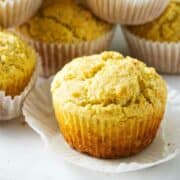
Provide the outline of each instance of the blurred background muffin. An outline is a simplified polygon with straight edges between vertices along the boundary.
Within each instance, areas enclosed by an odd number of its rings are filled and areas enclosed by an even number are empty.
[[[23,90],[27,85],[35,69],[36,63],[36,55],[34,51],[27,44],[21,40],[16,36],[7,32],[0,32],[0,84],[0,90],[6,92],[6,95],[15,96],[21,93]]]
[[[86,153],[96,157],[107,158],[112,158],[129,156],[138,153],[148,146],[154,139],[164,114],[166,104],[167,92],[165,81],[159,76],[153,68],[148,68],[146,65],[139,61],[130,57],[124,57],[120,54],[115,52],[104,52],[103,54],[81,57],[74,60],[65,66],[55,77],[52,84],[51,89],[56,116],[62,133],[67,142],[78,151]]]
[[[18,37],[15,35],[5,31],[0,31],[0,106],[0,119],[14,118],[16,116],[20,114],[21,106],[22,102],[29,91],[32,87],[35,82],[36,66],[37,55],[33,49]]]
[[[33,16],[40,6],[42,2],[42,0],[34,0],[36,1],[30,0],[0,0],[0,26],[1,26],[6,28],[16,26],[21,24],[28,20],[29,18]]]
[[[138,58],[143,60],[149,64],[147,65],[154,66],[159,72],[168,73],[180,73],[180,58],[179,60],[180,54],[180,1],[176,0],[171,0],[169,5],[160,17],[153,21],[152,22],[137,26],[129,26],[124,28],[124,30],[132,55]]]
[[[27,22],[16,29],[17,32],[23,36],[27,41],[31,43],[40,54],[42,58],[43,72],[42,74],[46,77],[55,73],[66,63],[73,58],[79,56],[99,52],[107,48],[112,38],[113,30],[113,26],[105,22],[100,20],[94,16],[91,12],[86,9],[81,5],[72,0],[57,0],[49,1],[51,0],[46,0],[36,15],[31,19]]]
[[[142,38],[149,40],[163,42],[179,42],[180,40],[180,2],[172,1],[171,2],[165,11],[160,17],[153,21],[149,23],[143,25],[135,26],[129,26],[128,29],[134,34]]]
[[[105,20],[112,23],[129,24],[142,24],[151,21],[159,16],[164,10],[167,7],[169,0],[86,0],[87,4],[87,5],[96,15]]]

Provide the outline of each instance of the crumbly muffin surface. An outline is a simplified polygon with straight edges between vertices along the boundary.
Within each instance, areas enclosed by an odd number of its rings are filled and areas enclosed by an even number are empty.
[[[61,1],[63,0],[57,0],[49,1],[51,0],[46,0],[37,14],[28,22],[19,27],[17,30],[21,33],[34,39],[50,43],[77,43],[82,41],[93,40],[97,38],[107,32],[112,28],[112,25],[100,20],[94,16],[91,12],[80,5],[71,0]]]
[[[165,11],[160,17],[153,21],[149,23],[143,25],[135,26],[129,26],[128,29],[133,33],[140,37],[150,40],[163,42],[167,41],[168,42],[179,42],[180,40],[180,1],[178,0],[171,0],[170,4],[169,5]]]
[[[106,113],[106,118],[115,118],[117,114],[121,120],[130,117],[141,117],[153,112],[153,109],[163,109],[165,104],[167,93],[165,82],[156,72],[153,68],[149,68],[143,63],[135,59],[128,57],[124,57],[120,54],[115,52],[104,52],[103,54],[78,58],[68,64],[56,75],[52,85],[52,92],[55,103],[61,107],[61,106],[70,112],[76,113],[80,112],[93,117]]]
[[[28,46],[25,42],[21,40],[16,36],[10,33],[1,30],[0,35],[0,91],[5,91],[7,95],[11,95],[14,96],[21,92],[28,82],[27,76],[31,75],[33,72],[35,68],[36,60],[36,55],[33,49]],[[17,86],[19,86],[15,84],[19,81],[20,85],[17,89]]]

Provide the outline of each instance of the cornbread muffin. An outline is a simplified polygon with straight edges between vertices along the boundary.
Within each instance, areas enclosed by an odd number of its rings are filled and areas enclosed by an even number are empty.
[[[82,57],[74,60],[63,68],[55,77],[52,83],[51,89],[55,113],[62,133],[67,142],[78,151],[83,152],[96,157],[105,158],[112,158],[129,156],[138,153],[148,146],[154,139],[164,114],[166,104],[167,92],[166,85],[164,81],[156,72],[153,68],[148,68],[146,65],[139,61],[130,57],[124,57],[120,54],[115,52],[104,52],[102,54]]]
[[[42,0],[34,0],[36,1],[28,0],[0,0],[0,26],[7,28],[16,26],[21,24],[28,20],[31,16],[32,17],[40,6],[42,2]]]
[[[5,91],[6,96],[11,96],[13,97],[19,95],[24,89],[28,84],[30,80],[35,69],[36,63],[36,59],[37,59],[35,51],[24,42],[15,35],[8,32],[2,31],[0,31],[0,91]]]
[[[46,0],[36,15],[31,19],[27,22],[16,29],[16,32],[20,35],[33,46],[42,57],[42,70],[41,75],[48,77],[54,74],[58,71],[68,62],[74,58],[79,56],[93,54],[105,50],[111,42],[114,30],[113,26],[97,18],[88,10],[74,0],[65,0],[67,1],[59,0]]]
[[[83,7],[75,3],[74,0],[54,0],[52,1],[48,0],[44,2],[42,7],[36,15],[32,19],[21,26],[17,29],[24,35],[39,41],[50,43],[78,43],[82,41],[90,41],[96,39],[111,30],[112,27],[113,26],[98,19],[91,13]]]
[[[180,74],[180,50],[179,52],[180,46],[180,0],[171,0],[167,8],[161,16],[155,20],[150,23],[146,23],[146,24],[138,26],[134,26],[122,27],[129,46],[130,51],[132,56],[145,61],[147,65],[155,67],[158,72],[172,74]]]
[[[135,26],[129,26],[128,28],[131,32],[140,37],[143,38],[154,41],[163,42],[179,42],[180,40],[180,1],[174,0],[173,1],[172,0],[167,8],[160,17],[153,21],[149,23],[143,24],[145,25]]]

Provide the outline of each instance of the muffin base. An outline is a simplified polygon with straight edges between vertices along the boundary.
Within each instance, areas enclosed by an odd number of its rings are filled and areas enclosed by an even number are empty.
[[[144,39],[137,36],[132,33],[125,27],[123,27],[123,32],[128,43],[129,48],[132,56],[143,61],[149,65],[155,67],[157,71],[161,73],[174,74],[179,74],[180,72],[180,58],[179,60],[180,54],[180,50],[179,52],[180,46],[180,42],[170,42],[172,43],[165,42],[152,42],[154,41]]]
[[[60,127],[60,130],[68,144],[75,149],[81,152],[86,153],[92,156],[100,158],[110,158],[126,157],[131,156],[140,152],[144,149],[151,144],[155,137],[161,122],[164,112],[159,113],[158,112],[159,116],[155,115],[152,116],[147,119],[142,120],[134,119],[129,119],[128,121],[119,123],[115,122],[115,123],[110,122],[101,120],[94,120],[91,123],[85,119],[82,119],[69,113],[65,112],[56,112],[56,116]]]
[[[9,0],[11,1],[0,2],[0,25],[6,28],[15,26],[19,25],[23,23],[32,16],[34,15],[34,14],[40,6],[42,2],[42,0],[38,0],[34,1],[30,0],[15,0],[13,1]]]
[[[19,117],[21,114],[22,116],[22,106],[24,101],[26,97],[30,91],[34,86],[35,84],[39,73],[40,63],[37,61],[36,67],[29,81],[29,82],[24,89],[19,95],[13,97],[11,96],[7,96],[4,91],[0,91],[0,121],[11,120],[11,119]],[[13,91],[13,88],[12,89]]]
[[[6,81],[3,85],[4,88],[3,91],[6,92],[6,96],[11,96],[13,98],[17,96],[23,92],[23,91],[27,86],[29,83],[29,81],[33,75],[36,68],[37,67],[35,67],[33,71],[30,69],[26,70],[23,74],[22,76],[18,77],[14,76],[12,80],[9,84]],[[36,64],[34,65],[36,66]]]
[[[134,25],[143,24],[153,20],[158,17],[162,13],[169,3],[169,0],[147,0],[143,1],[135,0],[107,0],[86,0],[87,4],[94,13],[101,18],[111,23],[117,23]]]

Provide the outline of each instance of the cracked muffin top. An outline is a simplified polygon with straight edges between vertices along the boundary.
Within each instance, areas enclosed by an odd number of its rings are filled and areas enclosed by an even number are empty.
[[[160,17],[153,21],[149,23],[143,25],[135,26],[129,26],[128,29],[133,33],[140,37],[150,40],[164,42],[176,42],[180,41],[180,1],[178,0],[171,0],[170,4],[169,5],[165,11]]]
[[[35,68],[36,62],[36,54],[34,50],[18,37],[15,35],[8,32],[2,31],[0,31],[0,91],[5,91],[7,95],[11,95],[14,96],[21,92],[26,85],[29,81],[28,77],[27,76],[31,77],[30,75],[32,74]],[[18,78],[20,83],[16,84],[17,83]],[[17,85],[20,84],[20,86]]]
[[[95,17],[90,11],[86,9],[82,6],[74,2],[74,0],[46,0],[36,15],[28,22],[22,25],[17,29],[20,33],[36,40],[42,41],[50,43],[77,43],[83,41],[93,40],[99,37],[109,31],[113,26]]]
[[[160,110],[164,109],[167,93],[165,81],[157,74],[154,68],[149,68],[143,63],[130,57],[124,57],[120,54],[115,52],[104,52],[103,54],[82,57],[74,60],[65,66],[55,77],[52,84],[51,89],[54,101],[59,107],[63,106],[67,110],[74,113],[79,112],[87,114],[88,111],[93,116],[99,115],[103,112],[109,114],[117,114],[120,118],[141,116],[147,115],[152,113],[153,109]]]

